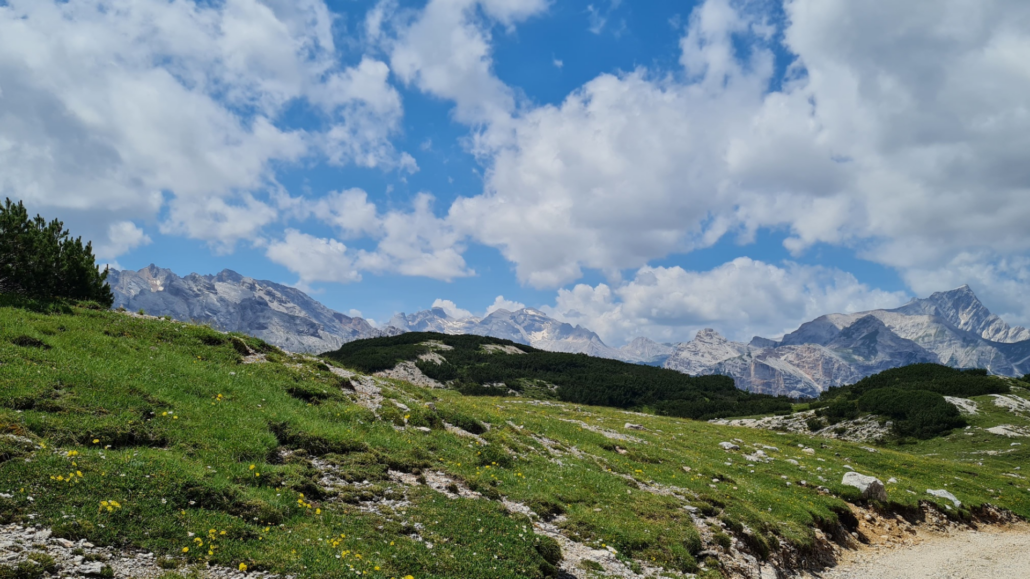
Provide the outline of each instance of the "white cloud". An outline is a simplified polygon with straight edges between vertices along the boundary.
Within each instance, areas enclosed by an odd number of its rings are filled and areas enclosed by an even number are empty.
[[[509,27],[547,9],[546,0],[431,0],[412,22],[401,26],[397,40],[391,46],[390,60],[393,71],[403,82],[414,85],[421,91],[455,102],[455,117],[461,122],[474,125],[503,122],[516,106],[514,92],[492,73],[489,22],[481,22],[475,9],[480,8],[487,17]]]
[[[452,300],[436,299],[431,306],[434,308],[440,308],[444,310],[449,317],[456,319],[464,319],[474,316],[470,311],[459,308]]]
[[[830,312],[849,312],[899,306],[908,299],[904,293],[877,290],[860,283],[851,274],[838,270],[788,263],[778,266],[746,258],[739,258],[711,270],[702,272],[685,270],[679,267],[642,267],[632,280],[618,287],[579,284],[572,288],[559,290],[555,305],[542,309],[554,317],[592,329],[605,340],[617,345],[638,336],[646,336],[659,341],[691,339],[696,331],[705,327],[713,327],[731,338],[745,341],[756,335],[773,337],[795,329],[799,323]]]
[[[308,155],[324,154],[333,162],[416,170],[412,158],[395,152],[388,138],[398,129],[402,107],[397,93],[387,82],[388,66],[369,57],[352,67],[341,67],[331,31],[332,17],[322,0],[228,0],[218,3],[154,0],[12,0],[0,6],[0,194],[24,200],[35,210],[60,216],[111,252],[131,247],[104,240],[110,226],[128,221],[152,221],[166,208],[162,231],[203,239],[226,251],[239,239],[253,238],[262,226],[274,220],[280,192],[272,165],[295,162]],[[312,132],[282,129],[276,125],[280,113],[301,98],[325,109],[324,125]]]
[[[490,306],[487,307],[486,312],[486,316],[498,310],[502,309],[513,312],[525,308],[525,304],[510,300],[505,299],[502,295],[498,295]]]
[[[324,282],[348,283],[362,280],[354,253],[344,244],[334,239],[318,238],[294,229],[287,229],[283,239],[271,242],[266,250],[266,256],[274,262],[284,266],[300,277],[299,286],[304,289],[309,288],[311,283]]]
[[[151,238],[138,227],[130,221],[123,221],[110,224],[105,241],[93,249],[97,259],[104,259],[123,254],[132,249],[151,243]]]
[[[585,267],[605,271],[641,267],[653,259],[704,247],[730,233],[747,242],[759,228],[788,229],[787,249],[799,255],[818,242],[849,246],[863,257],[902,271],[941,268],[962,252],[1011,260],[1030,251],[1024,224],[1030,221],[1030,170],[1024,155],[1030,144],[1030,5],[1017,1],[917,3],[786,0],[785,47],[797,57],[777,91],[769,91],[774,72],[769,45],[777,35],[762,3],[707,0],[692,13],[681,47],[681,70],[666,74],[645,68],[618,75],[602,74],[568,96],[560,106],[527,107],[497,123],[508,138],[475,141],[488,169],[483,194],[457,200],[448,214],[455,225],[477,241],[500,249],[515,266],[520,281],[538,287],[557,287],[580,278]]]
[[[333,192],[321,199],[301,202],[291,210],[300,219],[314,218],[334,227],[342,239],[368,238],[377,242],[373,250],[349,248],[337,239],[316,237],[288,229],[284,238],[271,244],[266,252],[269,259],[286,267],[299,276],[299,283],[304,286],[321,281],[357,281],[362,278],[358,272],[389,273],[425,277],[447,281],[475,274],[467,266],[462,255],[464,248],[461,235],[443,219],[433,213],[433,197],[425,193],[416,194],[410,211],[394,210],[381,215],[362,189],[352,189],[342,192]],[[311,250],[320,255],[331,255],[332,259],[321,257],[315,260],[315,265],[304,263],[304,253]]]

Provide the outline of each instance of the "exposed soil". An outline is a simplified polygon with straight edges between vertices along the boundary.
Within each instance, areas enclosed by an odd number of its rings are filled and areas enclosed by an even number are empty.
[[[951,529],[945,532],[924,531],[921,527],[901,543],[881,543],[844,553],[839,565],[821,572],[802,575],[805,579],[855,579],[875,577],[881,579],[982,579],[1030,577],[1030,525],[1023,523],[982,526],[978,529]]]

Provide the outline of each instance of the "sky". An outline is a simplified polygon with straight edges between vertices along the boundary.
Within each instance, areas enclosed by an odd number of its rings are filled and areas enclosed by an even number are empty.
[[[62,219],[73,234],[91,240],[99,262],[130,270],[157,264],[181,275],[228,270],[301,288],[331,308],[377,322],[439,304],[461,315],[528,306],[595,331],[613,347],[639,336],[678,342],[709,326],[734,339],[779,335],[820,314],[889,307],[968,283],[989,308],[1011,323],[1030,324],[1030,3],[1023,0],[647,0],[0,0],[0,196],[24,201],[30,212]]]

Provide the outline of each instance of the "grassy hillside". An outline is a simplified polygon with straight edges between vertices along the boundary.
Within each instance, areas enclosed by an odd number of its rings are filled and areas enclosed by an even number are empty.
[[[454,336],[437,333],[406,333],[398,336],[355,341],[323,356],[350,368],[369,373],[392,368],[400,361],[413,361],[424,374],[442,383],[449,383],[465,394],[492,395],[504,394],[509,390],[576,403],[631,409],[650,408],[659,414],[700,419],[790,411],[790,402],[788,398],[747,393],[735,388],[732,378],[716,375],[691,377],[677,371],[576,354],[548,352],[497,338],[467,335]],[[516,353],[505,354],[500,348],[509,348]],[[433,353],[434,359],[418,359]]]
[[[982,466],[884,449],[874,453],[852,444],[569,403],[464,395],[452,390],[430,390],[395,381],[348,375],[316,359],[286,355],[256,340],[180,323],[79,308],[54,315],[0,306],[0,522],[42,525],[67,538],[85,538],[99,545],[136,545],[183,564],[203,562],[310,577],[449,577],[542,577],[554,574],[557,542],[534,531],[533,521],[550,520],[563,543],[614,550],[629,568],[657,567],[671,572],[699,570],[702,549],[717,549],[734,535],[759,556],[782,545],[812,546],[816,528],[836,520],[857,493],[839,484],[846,467],[898,481],[887,489],[898,508],[914,508],[929,489],[947,488],[964,502],[956,517],[987,502],[1030,516],[1030,496],[1024,479],[1005,475],[1029,459],[1027,447],[976,459]],[[742,455],[764,445],[772,462],[751,462]],[[705,575],[718,576],[717,555],[707,559]],[[740,451],[724,451],[718,443],[738,438]]]

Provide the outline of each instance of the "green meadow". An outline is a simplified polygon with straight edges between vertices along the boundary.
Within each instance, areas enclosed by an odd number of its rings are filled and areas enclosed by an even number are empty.
[[[877,508],[916,509],[929,489],[947,489],[963,501],[960,509],[943,500],[940,507],[959,519],[986,502],[1030,517],[1030,484],[1018,470],[1030,457],[1030,448],[982,429],[999,424],[1027,424],[1024,419],[977,396],[980,414],[967,418],[972,428],[927,441],[872,446],[792,434],[718,426],[699,421],[527,397],[464,396],[453,390],[423,388],[393,380],[375,379],[382,400],[368,405],[352,389],[371,378],[340,376],[330,360],[286,354],[255,339],[199,326],[83,307],[35,307],[30,303],[8,303],[0,312],[0,524],[42,525],[60,536],[106,545],[147,549],[166,559],[169,576],[188,572],[189,566],[206,563],[306,577],[508,577],[553,577],[561,553],[554,539],[534,533],[533,519],[553,520],[568,539],[596,548],[612,548],[630,565],[646,563],[675,574],[698,572],[704,546],[687,508],[722,521],[758,555],[790,542],[803,550],[812,544],[815,529],[833,524],[860,496],[840,483],[847,466],[886,481],[891,503]],[[426,479],[443,478],[464,496],[433,489]],[[748,461],[743,455],[763,446],[772,462]],[[509,512],[504,502],[527,506],[532,516]],[[741,450],[724,451],[718,443],[736,440]]]

